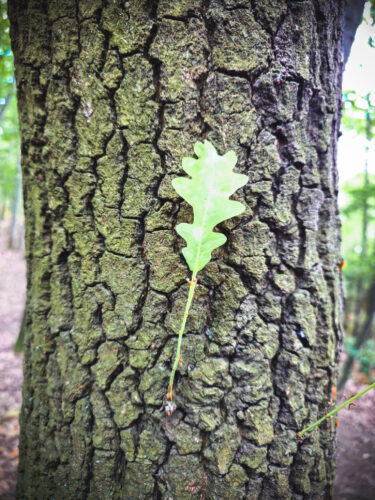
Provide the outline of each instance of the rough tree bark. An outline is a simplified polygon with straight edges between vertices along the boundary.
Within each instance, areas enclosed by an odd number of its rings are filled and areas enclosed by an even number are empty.
[[[284,499],[331,498],[334,474],[335,428],[327,423],[299,442],[295,432],[321,415],[331,399],[331,386],[335,383],[341,316],[339,229],[336,200],[337,177],[335,164],[340,105],[342,0],[287,0],[136,0],[12,0],[9,7],[20,113],[26,222],[27,284],[25,376],[21,425],[18,498],[27,499]],[[200,285],[183,345],[183,365],[177,376],[176,412],[168,418],[164,405],[178,325],[186,299],[188,270],[180,251],[183,244],[174,231],[175,224],[192,216],[171,187],[171,179],[181,172],[181,157],[191,155],[194,141],[209,138],[222,153],[233,148],[239,157],[238,170],[249,175],[249,183],[237,197],[248,206],[245,215],[222,226],[229,242],[200,275]]]

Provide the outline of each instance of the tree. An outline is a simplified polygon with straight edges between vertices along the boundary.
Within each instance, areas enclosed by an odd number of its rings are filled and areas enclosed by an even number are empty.
[[[342,1],[248,1],[226,0],[132,1],[13,0],[9,6],[22,139],[28,292],[24,326],[26,337],[24,394],[21,421],[18,497],[24,499],[263,498],[330,498],[334,474],[335,428],[327,423],[298,442],[295,432],[322,415],[331,398],[331,387],[336,383],[342,312],[337,194],[336,149],[340,109]],[[229,241],[202,273],[183,343],[183,365],[176,376],[176,411],[168,418],[164,408],[179,323],[188,290],[188,270],[180,251],[183,243],[174,230],[177,222],[190,220],[192,214],[171,187],[171,180],[181,172],[181,158],[192,154],[195,140],[208,138],[222,154],[232,148],[239,158],[238,169],[250,179],[237,198],[248,206],[244,215],[221,226]]]

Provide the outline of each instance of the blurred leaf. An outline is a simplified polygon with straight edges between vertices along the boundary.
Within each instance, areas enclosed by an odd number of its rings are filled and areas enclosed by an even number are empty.
[[[373,25],[375,24],[375,0],[370,0],[370,14],[372,22],[372,26]]]
[[[5,2],[1,0],[0,5],[0,166],[0,204],[13,199],[17,173],[17,162],[19,155],[20,144],[16,92],[16,88],[14,78],[14,70],[13,55],[11,48],[9,34],[9,22]]]
[[[375,135],[375,107],[372,102],[369,93],[365,96],[358,95],[354,90],[346,90],[343,94],[343,103],[342,124],[344,128],[354,131],[359,135],[365,135],[370,141]]]

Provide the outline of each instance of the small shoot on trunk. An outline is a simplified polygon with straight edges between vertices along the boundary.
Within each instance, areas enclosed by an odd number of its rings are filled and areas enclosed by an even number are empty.
[[[212,251],[225,243],[227,238],[224,234],[212,230],[216,225],[232,217],[237,216],[245,210],[245,206],[237,201],[230,200],[229,197],[238,189],[248,183],[248,176],[233,172],[233,168],[238,160],[233,150],[220,157],[213,145],[205,139],[204,143],[197,142],[194,147],[194,151],[198,158],[184,157],[182,163],[183,170],[191,177],[178,177],[173,180],[172,184],[177,193],[193,207],[194,219],[193,224],[183,223],[179,224],[176,228],[177,233],[184,238],[187,244],[182,252],[189,267],[192,272],[192,276],[189,282],[189,292],[184,314],[178,334],[177,352],[170,377],[167,398],[172,401],[173,397],[173,386],[175,374],[178,365],[182,366],[181,348],[182,344],[182,338],[197,283],[197,273],[204,268],[211,259]],[[169,403],[167,413],[171,414],[173,409]]]
[[[362,396],[366,393],[372,389],[375,389],[375,383],[373,383],[358,393],[353,395],[341,404],[312,424],[307,427],[304,427],[301,431],[297,432],[297,436],[300,440],[304,434],[312,430],[326,420],[334,416],[337,412],[343,408],[348,405],[349,409],[353,406],[356,406],[355,400]],[[338,425],[338,420],[336,420],[336,425]]]

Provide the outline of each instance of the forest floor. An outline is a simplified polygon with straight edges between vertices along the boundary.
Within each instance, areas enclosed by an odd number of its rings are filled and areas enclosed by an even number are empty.
[[[372,390],[356,401],[357,405],[351,409],[347,407],[339,412],[337,467],[334,496],[334,500],[375,500],[375,390]],[[338,398],[339,404],[366,387],[363,375],[358,372],[358,367],[355,368],[353,376],[347,383],[342,394]]]
[[[5,235],[0,235],[0,500],[11,500],[15,499],[16,471],[18,463],[18,436],[19,432],[18,417],[21,404],[22,362],[22,355],[14,354],[13,349],[21,322],[25,297],[25,264],[23,251],[11,251],[7,249]],[[334,500],[374,500],[375,493],[375,389],[357,401],[357,406],[349,410],[344,408],[339,415],[337,469]],[[349,381],[343,394],[337,396],[340,402],[363,388],[363,378],[356,372],[353,378]]]
[[[19,428],[18,417],[21,404],[22,368],[22,355],[13,353],[13,347],[16,341],[22,318],[25,299],[25,263],[23,251],[11,251],[7,249],[7,239],[5,229],[0,227],[1,232],[0,237],[0,500],[10,500],[15,498],[16,473],[18,462],[18,442]]]

